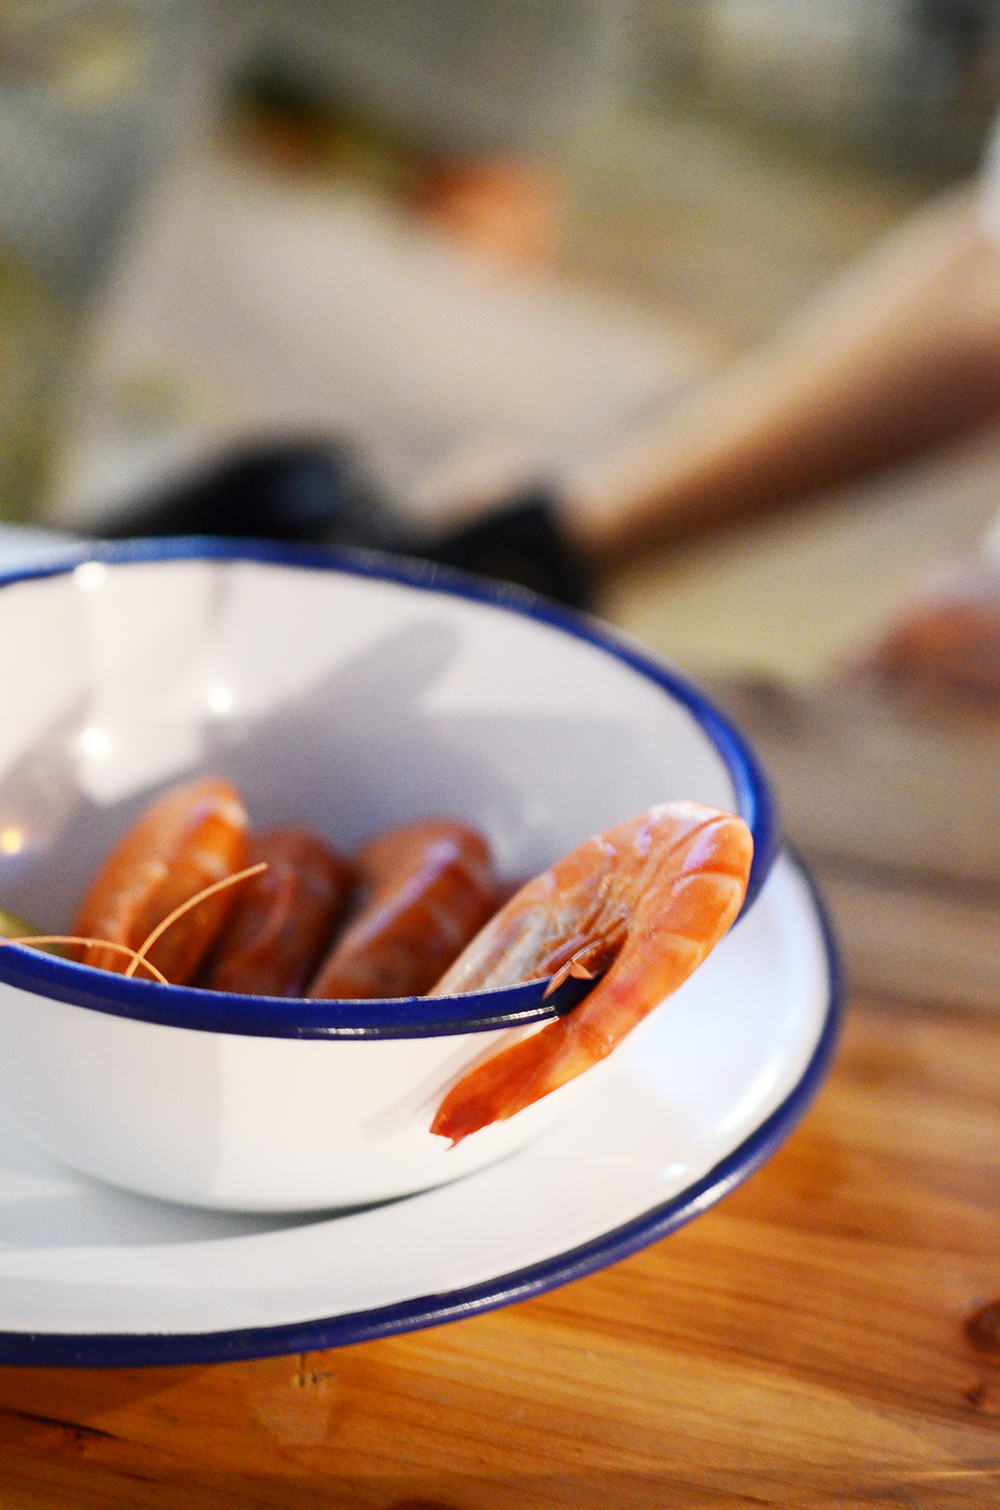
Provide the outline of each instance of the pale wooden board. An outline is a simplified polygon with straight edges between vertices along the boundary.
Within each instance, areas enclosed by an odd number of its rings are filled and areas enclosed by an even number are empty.
[[[884,874],[899,871],[1000,889],[1000,711],[968,701],[943,706],[868,685],[824,681],[804,690],[776,677],[720,676],[708,680],[708,687],[751,737],[775,780],[789,837],[806,849],[864,864]]]
[[[1000,711],[967,701],[944,705],[869,685],[826,680],[804,690],[779,677],[711,677],[709,687],[749,734],[775,782],[786,836],[808,862],[830,909],[843,951],[848,980],[852,988],[907,998],[1000,1007]]]
[[[836,923],[842,946],[849,983],[863,989],[903,999],[957,1003],[1000,1010],[1000,904],[995,897],[943,887],[887,881],[881,876],[855,872],[822,856],[813,856],[813,873]]]

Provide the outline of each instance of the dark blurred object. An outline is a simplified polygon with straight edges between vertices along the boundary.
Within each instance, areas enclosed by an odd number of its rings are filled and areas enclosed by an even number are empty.
[[[523,586],[578,609],[587,609],[590,599],[588,576],[583,562],[568,546],[557,528],[552,502],[544,493],[529,493],[436,543],[429,552],[417,552],[439,563]]]
[[[211,534],[224,536],[389,548],[397,540],[391,523],[345,452],[319,441],[264,445],[225,455],[210,468],[141,499],[100,530],[105,537],[112,538]]]
[[[276,444],[239,452],[220,461],[214,468],[144,500],[99,531],[106,538],[212,535],[376,549],[414,556],[464,571],[519,585],[578,609],[586,608],[590,595],[583,565],[559,535],[551,499],[542,491],[525,492],[474,523],[430,541],[416,538],[370,488],[346,452],[318,441]]]

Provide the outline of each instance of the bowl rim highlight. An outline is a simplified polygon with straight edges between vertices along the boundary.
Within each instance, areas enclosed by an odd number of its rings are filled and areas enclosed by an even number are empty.
[[[656,684],[691,714],[724,763],[734,787],[736,812],[746,820],[754,838],[754,854],[743,912],[754,904],[779,848],[777,813],[768,780],[749,742],[698,687],[654,654],[611,627],[516,586],[468,575],[426,561],[355,549],[333,549],[216,537],[175,537],[80,544],[37,564],[0,573],[0,590],[15,583],[66,575],[88,561],[111,565],[156,564],[169,561],[244,562],[347,574],[455,596],[522,615],[597,647]],[[23,990],[104,1013],[162,1025],[227,1034],[304,1039],[386,1039],[457,1035],[550,1020],[580,1001],[592,984],[571,979],[545,999],[546,979],[495,990],[451,997],[411,997],[358,1001],[243,996],[126,977],[8,943],[0,948],[0,980]]]

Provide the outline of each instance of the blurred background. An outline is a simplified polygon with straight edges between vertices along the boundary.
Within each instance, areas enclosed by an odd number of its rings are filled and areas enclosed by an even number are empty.
[[[428,519],[536,473],[552,476],[612,438],[707,366],[751,344],[923,198],[974,170],[1000,90],[1000,13],[992,0],[556,0],[412,0],[194,4],[179,0],[9,0],[0,26],[0,517],[86,525],[161,478],[193,468],[246,434],[326,432],[355,447],[379,494]]]
[[[1000,0],[275,0],[8,0],[0,13],[0,519],[84,533],[128,524],[130,510],[167,488],[197,490],[199,477],[249,447],[307,446],[335,458],[348,512],[394,521],[391,544],[467,527],[511,499],[559,485],[718,366],[752,347],[921,204],[975,174],[1000,100]],[[587,594],[595,610],[717,687],[757,736],[778,773],[791,833],[825,870],[858,979],[914,991],[913,939],[938,932],[916,973],[937,981],[946,954],[957,998],[1000,1001],[991,945],[968,967],[970,937],[995,938],[994,894],[945,917],[940,894],[920,912],[857,871],[877,853],[920,876],[956,873],[996,889],[998,868],[990,856],[943,853],[954,800],[991,791],[995,732],[975,719],[948,726],[816,698],[837,658],[887,612],[923,566],[976,547],[999,502],[1000,433],[988,428],[928,456],[813,495],[801,506],[670,538],[594,575]],[[903,778],[914,804],[937,803],[936,850],[913,839],[921,824],[885,821],[886,797]]]

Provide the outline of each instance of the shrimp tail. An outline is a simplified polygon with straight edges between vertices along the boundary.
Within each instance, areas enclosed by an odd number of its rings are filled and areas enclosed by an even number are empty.
[[[546,1025],[537,1033],[510,1046],[466,1075],[444,1098],[431,1125],[431,1132],[450,1139],[453,1146],[469,1135],[494,1122],[506,1120],[587,1069],[596,1060],[577,1039],[570,1014]]]

